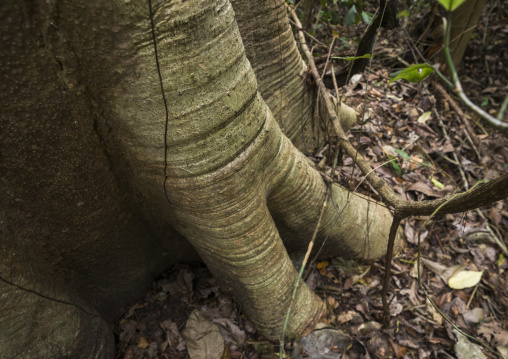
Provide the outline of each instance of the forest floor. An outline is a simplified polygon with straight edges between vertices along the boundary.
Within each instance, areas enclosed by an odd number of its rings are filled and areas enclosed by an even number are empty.
[[[363,263],[337,258],[325,258],[312,264],[307,284],[324,299],[328,310],[327,327],[342,331],[337,340],[312,358],[480,358],[497,356],[484,348],[488,345],[504,358],[508,358],[508,255],[499,243],[508,244],[508,199],[486,208],[456,215],[436,216],[425,224],[426,218],[412,217],[402,224],[407,241],[406,248],[393,259],[390,293],[391,323],[389,330],[381,330],[382,315],[381,290],[384,274],[384,260]],[[470,188],[480,180],[493,179],[508,171],[508,137],[478,119],[458,101],[441,90],[435,77],[415,84],[404,81],[389,83],[389,73],[418,62],[418,52],[432,51],[421,47],[417,50],[409,35],[409,24],[421,21],[434,10],[425,7],[416,15],[401,18],[401,28],[380,32],[367,82],[367,70],[359,82],[342,90],[345,102],[356,109],[363,121],[349,131],[349,138],[356,147],[373,165],[378,173],[404,198],[416,201],[438,198]],[[163,274],[143,299],[127,308],[119,317],[114,329],[117,337],[117,358],[189,358],[188,348],[194,348],[192,359],[206,358],[226,345],[222,358],[277,358],[278,346],[260,337],[231,298],[223,293],[207,269],[201,265],[190,266],[182,264]],[[458,70],[464,87],[471,100],[495,116],[508,92],[508,3],[489,2],[469,44],[463,61]],[[320,21],[328,14],[331,19],[345,16],[348,9],[338,6],[315,11],[312,34],[328,45],[334,35],[343,44],[341,52],[331,52],[336,56],[354,56],[355,37],[360,37],[366,25],[361,23],[348,27]],[[370,196],[379,199],[376,192],[365,182],[350,157],[342,157],[334,175],[345,185]],[[317,167],[330,174],[332,161],[326,145],[311,156]],[[185,332],[203,333],[208,341],[185,341]],[[474,341],[457,333],[448,320],[469,335],[482,341],[481,351]],[[417,268],[418,236],[422,261],[420,282],[428,295],[420,288]],[[295,342],[286,344],[286,353],[301,353],[303,348]],[[317,62],[323,67],[328,49],[315,48],[323,53],[316,55]]]

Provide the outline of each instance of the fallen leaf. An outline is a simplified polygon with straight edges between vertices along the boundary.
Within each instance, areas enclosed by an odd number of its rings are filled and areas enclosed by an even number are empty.
[[[318,270],[325,268],[329,265],[329,262],[327,261],[322,261],[324,262],[319,262],[316,266]]]
[[[470,325],[473,324],[477,324],[482,321],[484,320],[485,316],[484,312],[482,308],[475,308],[463,314],[465,322]]]
[[[440,276],[446,284],[447,283],[448,283],[450,278],[456,274],[462,271],[467,267],[463,265],[455,265],[448,268],[442,273],[441,272]],[[458,289],[462,289],[460,288],[455,288]]]
[[[147,348],[150,344],[148,342],[144,337],[140,337],[138,344],[138,348],[143,349]]]
[[[187,321],[186,328],[183,332],[183,334],[187,342],[187,347],[188,353],[191,359],[217,359],[221,358],[224,348],[224,339],[217,325],[208,320],[202,312],[198,310],[194,310],[190,315]]]
[[[421,115],[419,117],[417,121],[418,123],[425,124],[431,117],[431,111],[426,111],[428,112],[425,112]]]
[[[461,334],[456,330],[454,328],[453,332],[457,338],[457,342],[454,347],[455,352],[457,355],[458,359],[488,359],[483,353],[480,346],[476,344],[470,342],[465,336]]]
[[[356,318],[361,320],[361,318],[360,314],[354,311],[348,311],[346,312],[340,313],[337,317],[337,321],[339,324],[343,324]]]
[[[431,316],[433,321],[437,323],[439,325],[441,325],[443,320],[443,317],[430,302],[429,299],[426,299],[426,310]]]
[[[459,272],[452,275],[448,281],[448,285],[453,289],[461,289],[473,287],[478,284],[482,277],[483,271],[478,272],[472,271],[468,271],[464,270]]]
[[[389,338],[390,343],[392,347],[394,353],[397,358],[403,358],[405,355],[407,351],[407,348],[398,344],[393,341],[393,339]]]
[[[508,346],[503,346],[505,347],[498,347],[496,348],[499,353],[501,354],[501,358],[504,359],[508,359]]]

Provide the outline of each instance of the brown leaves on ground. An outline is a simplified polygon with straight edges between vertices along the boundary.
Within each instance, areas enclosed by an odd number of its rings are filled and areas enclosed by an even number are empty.
[[[245,346],[246,337],[254,332],[253,326],[239,312],[232,300],[221,292],[215,280],[207,270],[201,266],[196,267],[180,266],[164,274],[163,278],[153,283],[153,290],[146,295],[145,299],[136,303],[126,310],[115,326],[117,337],[117,358],[131,359],[152,358],[185,358],[190,357],[194,359],[209,358],[233,358],[240,357],[240,349]]]
[[[391,327],[386,331],[367,329],[377,327],[382,321],[380,290],[384,268],[377,262],[360,281],[353,281],[354,274],[344,271],[347,266],[333,261],[325,268],[320,268],[321,280],[315,281],[315,289],[329,303],[329,323],[342,329],[353,338],[354,343],[344,356],[352,358],[369,357],[412,358],[457,357],[465,359],[465,354],[457,352],[455,346],[458,341],[452,327],[443,317],[442,313],[465,332],[484,341],[501,355],[508,351],[505,340],[508,333],[508,263],[502,245],[508,241],[508,200],[477,211],[435,217],[423,228],[424,218],[409,218],[402,224],[409,246],[394,259],[390,292]],[[363,121],[350,130],[349,139],[381,176],[404,198],[416,201],[438,198],[470,188],[478,181],[496,178],[508,170],[508,140],[496,130],[485,128],[477,118],[462,107],[468,118],[459,117],[453,109],[458,103],[451,103],[433,88],[431,81],[415,84],[402,81],[388,84],[389,69],[383,68],[374,61],[368,84],[365,80],[342,91],[344,100],[355,107]],[[464,77],[466,83],[472,83],[472,78],[480,78],[474,86],[468,86],[468,93],[475,103],[482,104],[491,114],[508,93],[508,73],[501,71],[494,74],[484,67],[480,62],[496,63],[508,55],[504,49],[496,59],[469,55],[491,53],[474,40],[459,71],[470,70]],[[352,190],[362,192],[379,201],[379,195],[364,179],[353,158],[339,158],[339,164],[334,173],[332,167],[334,150],[329,145],[312,157],[322,171]],[[398,34],[392,31],[389,38],[380,37],[376,54],[380,62],[403,65],[400,60],[407,51],[409,41],[402,32]],[[421,282],[437,308],[426,298],[417,281],[417,251],[418,237],[421,241]],[[497,42],[508,29],[504,24],[489,42]],[[463,346],[475,353],[475,343],[464,337]],[[506,13],[508,9],[505,5],[500,11]],[[474,92],[483,87],[489,91]],[[485,356],[493,355],[484,350]],[[497,88],[493,92],[489,84]]]

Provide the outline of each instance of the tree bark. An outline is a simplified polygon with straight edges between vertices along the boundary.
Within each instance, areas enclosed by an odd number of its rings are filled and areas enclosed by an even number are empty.
[[[232,3],[245,48],[246,55],[249,60],[258,80],[259,91],[278,123],[282,131],[300,150],[310,152],[316,149],[321,125],[313,117],[313,107],[316,97],[316,93],[313,87],[306,83],[306,77],[307,67],[300,55],[286,13],[285,2],[280,0],[266,0],[258,1],[254,7],[248,0],[233,0]]]
[[[451,21],[450,47],[454,65],[457,67],[460,63],[464,55],[468,43],[479,20],[487,0],[467,0],[452,12],[449,21]],[[441,62],[445,63],[444,58]]]
[[[1,323],[0,352],[27,357],[36,351],[15,342],[18,334],[11,322],[25,324],[31,318],[16,316],[23,306],[33,306],[32,297],[47,304],[39,308],[39,325],[68,344],[70,333],[79,333],[90,350],[81,353],[107,357],[111,350],[110,336],[104,335],[104,321],[95,316],[111,314],[127,299],[137,294],[150,277],[175,261],[190,258],[179,238],[186,237],[225,288],[229,288],[244,311],[263,335],[278,339],[296,275],[287,251],[303,250],[313,231],[328,186],[283,133],[258,91],[257,79],[247,59],[230,3],[226,1],[154,2],[153,12],[164,98],[161,94],[147,1],[114,1],[106,2],[2,3],[2,32],[10,39],[2,70],[2,104],[7,111],[2,141],[6,146],[6,160],[2,165],[6,241],[2,241],[1,284],[13,290],[1,299],[0,306],[13,315]],[[321,241],[329,234],[325,254],[372,258],[384,254],[391,215],[387,209],[335,185],[322,220]],[[324,311],[323,303],[303,284],[294,305],[288,333],[293,336],[303,333]],[[53,357],[65,356],[67,348],[60,346],[47,352]],[[54,303],[69,309],[55,318]],[[94,319],[82,319],[70,318],[77,313],[90,313]],[[290,105],[286,114],[299,119],[301,114]],[[58,335],[58,319],[69,324]],[[50,346],[46,341],[35,344],[37,351]],[[302,67],[301,59],[294,62],[298,74]],[[24,296],[11,294],[19,290],[32,294]],[[83,350],[78,344],[71,353]],[[12,299],[24,297],[18,304]]]

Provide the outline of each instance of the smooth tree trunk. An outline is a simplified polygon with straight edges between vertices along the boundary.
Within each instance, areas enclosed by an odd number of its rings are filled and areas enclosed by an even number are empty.
[[[488,0],[467,0],[450,14],[449,19],[451,23],[450,46],[453,62],[456,67],[459,65],[466,51],[468,43],[471,38],[480,18],[482,11]]]
[[[304,251],[315,227],[328,186],[282,131],[281,127],[295,140],[311,124],[312,90],[303,86],[304,66],[286,22],[282,2],[264,2],[267,20],[275,18],[268,35],[278,34],[279,52],[270,41],[271,54],[261,56],[253,71],[243,46],[262,46],[245,32],[243,41],[229,1],[152,1],[161,77],[165,95],[161,92],[147,1],[115,1],[103,2],[78,1],[30,2],[5,1],[1,4],[0,23],[4,45],[1,49],[2,158],[0,291],[0,353],[6,357],[112,357],[113,340],[107,323],[126,302],[136,297],[157,273],[178,261],[195,259],[185,237],[223,286],[235,296],[241,308],[263,334],[272,339],[279,338],[296,274],[287,251]],[[326,237],[325,254],[374,259],[384,254],[392,214],[385,208],[334,184],[323,218],[319,241]],[[288,335],[295,336],[307,331],[324,313],[324,304],[303,284],[293,307]],[[266,64],[272,53],[288,66],[281,74]]]
[[[421,28],[414,33],[415,39],[423,45],[422,51],[428,59],[428,60],[445,64],[446,60],[443,52],[445,29],[442,18],[445,17],[451,23],[450,40],[450,50],[455,68],[459,66],[466,51],[469,42],[478,23],[483,10],[488,0],[466,0],[452,12],[447,12],[442,6],[437,3],[434,6],[432,12],[422,17],[420,22],[412,25],[416,29]]]

